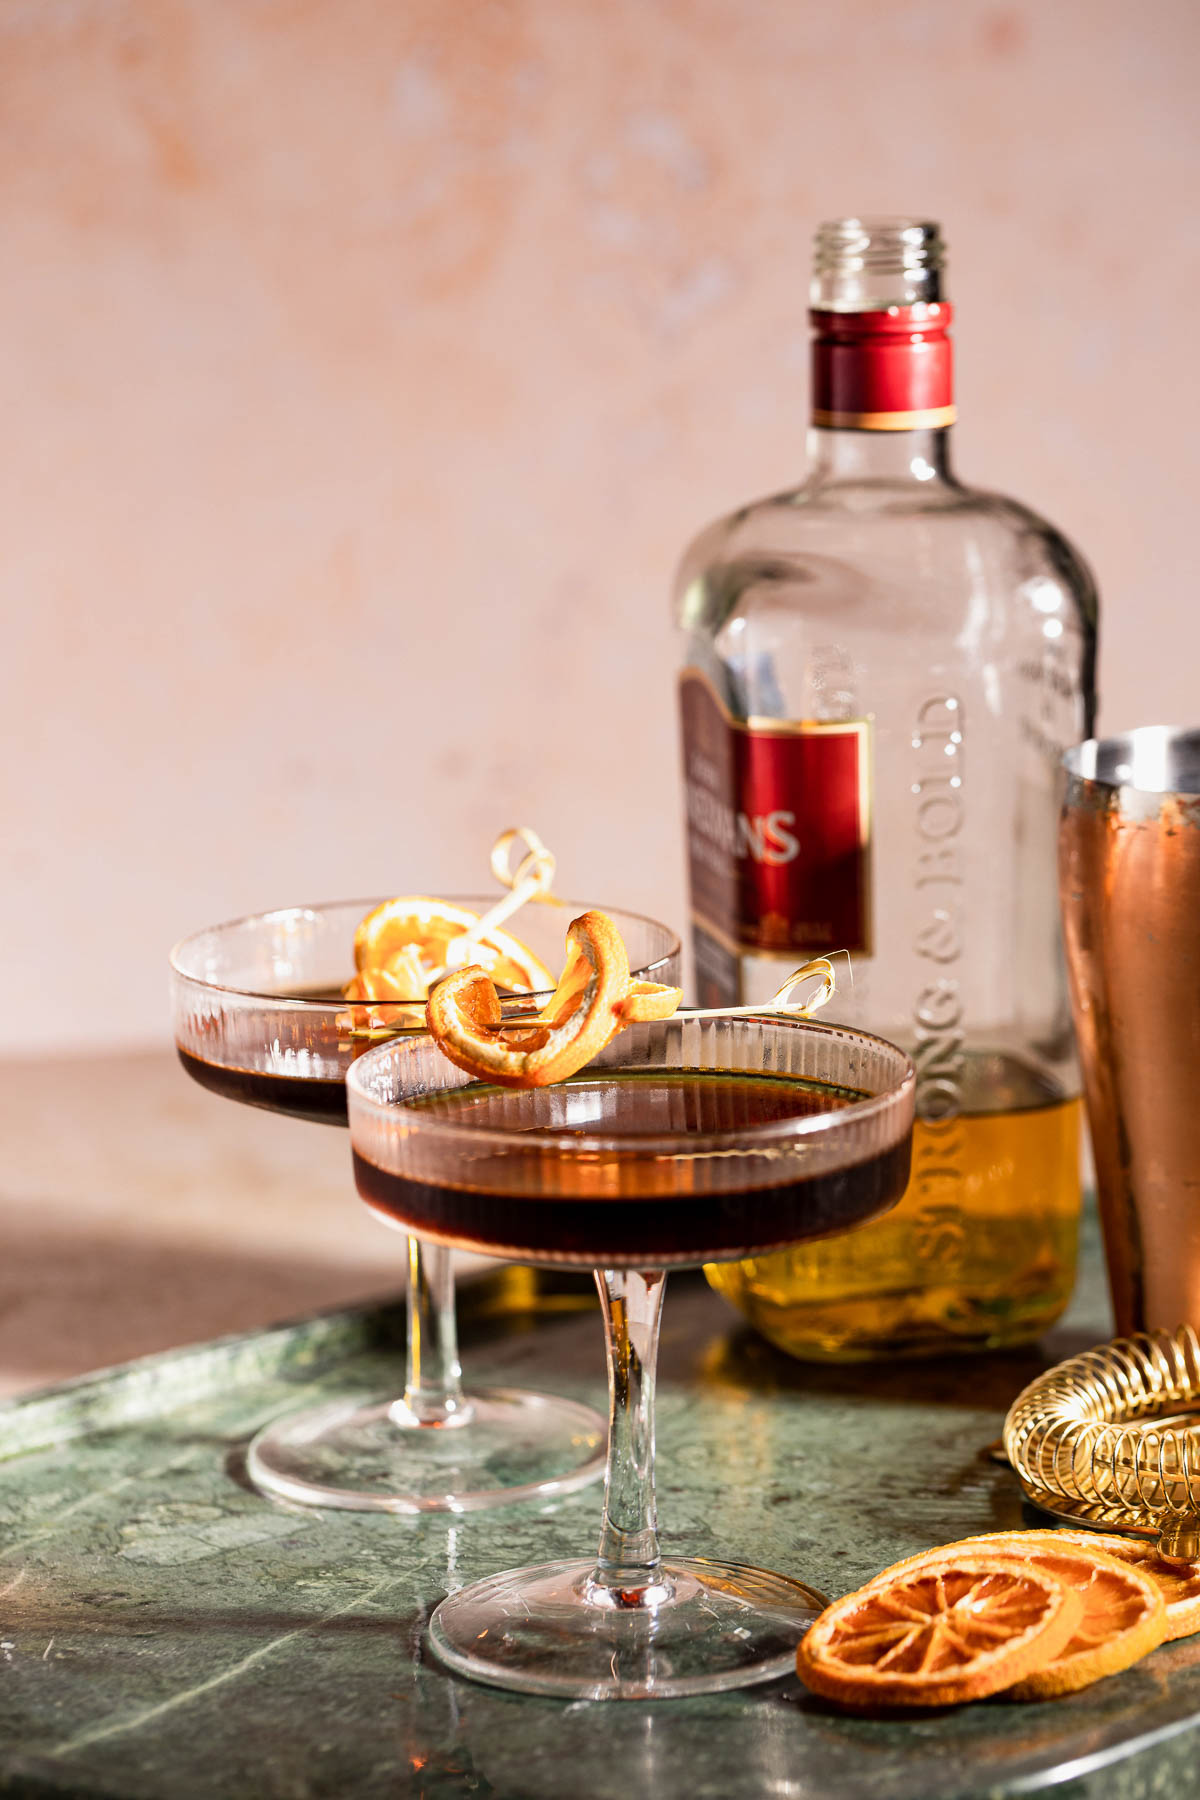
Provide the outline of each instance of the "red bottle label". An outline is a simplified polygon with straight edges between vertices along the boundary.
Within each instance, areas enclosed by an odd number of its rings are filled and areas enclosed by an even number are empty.
[[[701,670],[684,671],[680,686],[687,829],[692,906],[697,923],[731,953],[746,952],[795,960],[836,949],[870,951],[869,827],[870,723],[866,720],[833,723],[733,718]]]
[[[813,311],[810,316],[814,330],[812,372],[813,423],[819,427],[876,430],[936,429],[954,423],[952,342],[948,334],[952,318],[951,304],[939,302],[861,312]]]

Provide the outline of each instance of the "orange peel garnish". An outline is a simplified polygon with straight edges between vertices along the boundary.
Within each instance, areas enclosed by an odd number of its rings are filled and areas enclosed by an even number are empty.
[[[532,827],[522,826],[503,831],[494,842],[490,858],[490,865],[493,876],[502,886],[515,891],[527,883],[534,889],[531,898],[552,898],[550,891],[556,869],[556,859]],[[526,852],[514,869],[510,868],[512,847],[519,843]]]
[[[567,932],[567,960],[554,992],[540,1013],[525,1019],[504,1020],[499,996],[489,972],[475,966],[456,971],[434,986],[425,1011],[429,1030],[448,1059],[476,1079],[505,1086],[539,1088],[565,1079],[591,1061],[623,1026],[653,1017],[668,1017],[680,1005],[681,990],[630,980],[628,957],[620,933],[607,914],[590,910],[571,922]]]
[[[643,981],[631,981],[628,992],[620,1007],[623,1025],[657,1021],[673,1016],[678,1008],[681,997],[681,990],[674,987]]]

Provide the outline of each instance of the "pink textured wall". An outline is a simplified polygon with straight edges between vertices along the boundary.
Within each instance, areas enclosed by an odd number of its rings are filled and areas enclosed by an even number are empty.
[[[165,1032],[164,952],[184,930],[257,906],[363,892],[473,885],[498,827],[527,819],[558,849],[564,888],[683,917],[667,589],[680,544],[713,513],[797,477],[804,461],[807,242],[818,218],[848,211],[918,211],[944,220],[959,318],[960,467],[1038,504],[1088,551],[1103,585],[1104,725],[1198,718],[1192,431],[1200,411],[1191,310],[1200,281],[1195,74],[1200,15],[1191,0],[793,4],[791,0],[241,0],[0,0],[0,383],[6,456],[0,496],[5,748],[4,1041],[9,1047],[150,1039]]]

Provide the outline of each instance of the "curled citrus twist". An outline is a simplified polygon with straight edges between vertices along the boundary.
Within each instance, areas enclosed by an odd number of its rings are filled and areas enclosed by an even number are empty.
[[[497,934],[497,928],[530,900],[554,901],[551,889],[557,861],[532,828],[524,826],[504,830],[492,846],[490,866],[495,879],[508,889],[474,924],[447,946],[443,965],[430,975],[431,983],[450,971],[480,960],[487,966],[486,956],[475,954],[480,947],[486,948],[497,936],[508,939],[506,933]],[[512,845],[518,841],[527,845],[527,853],[513,872],[509,866]],[[520,949],[548,975],[544,986],[551,986],[551,979],[543,964],[523,944]]]
[[[589,1062],[625,1025],[672,1016],[682,999],[681,989],[631,979],[627,953],[619,932],[607,914],[589,910],[568,926],[566,962],[553,995],[539,1013],[505,1021],[495,983],[484,969],[472,966],[453,972],[434,987],[425,1010],[429,1030],[448,1059],[476,1079],[513,1087],[540,1087],[563,1080]]]

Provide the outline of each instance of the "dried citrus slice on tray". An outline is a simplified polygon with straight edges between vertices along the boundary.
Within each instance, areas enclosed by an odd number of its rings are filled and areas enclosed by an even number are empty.
[[[445,969],[454,959],[452,944],[480,924],[480,916],[472,911],[429,896],[400,896],[382,903],[363,919],[355,932],[354,951],[356,969],[390,968],[415,949],[419,954],[427,976]],[[553,974],[532,950],[511,934],[498,927],[491,927],[471,945],[465,960],[485,968],[498,987],[527,992],[551,990],[555,984]]]
[[[1152,1579],[1129,1563],[1106,1553],[1091,1534],[1033,1530],[987,1534],[931,1550],[900,1564],[867,1586],[882,1585],[898,1574],[927,1574],[956,1565],[964,1554],[1010,1563],[1016,1568],[1041,1568],[1078,1592],[1084,1610],[1069,1642],[1024,1676],[1013,1678],[1011,1697],[1017,1699],[1049,1698],[1073,1692],[1133,1664],[1164,1640],[1167,1628],[1166,1604]]]
[[[1001,1558],[963,1554],[933,1569],[899,1569],[832,1604],[816,1620],[797,1649],[797,1670],[802,1681],[814,1692],[853,1707],[942,1706],[981,1698],[1009,1687],[1060,1651],[1070,1639],[1082,1616],[1083,1602],[1055,1573],[1035,1565],[1023,1569]]]
[[[1098,1551],[1127,1564],[1152,1581],[1164,1600],[1166,1611],[1166,1629],[1164,1641],[1173,1641],[1200,1631],[1200,1564],[1180,1565],[1169,1563],[1158,1554],[1153,1544],[1143,1539],[1065,1529],[1048,1534],[1057,1542],[1069,1543],[1089,1551]]]
[[[554,992],[540,1012],[525,1019],[505,1021],[493,978],[483,968],[469,967],[450,974],[434,988],[427,1005],[427,1026],[447,1058],[477,1079],[515,1087],[545,1086],[562,1080],[592,1060],[624,1025],[674,1013],[682,996],[680,990],[643,982],[631,983],[627,953],[619,932],[606,914],[590,910],[572,922],[567,931],[567,960]]]
[[[1166,1634],[1166,1606],[1154,1583],[1130,1565],[1093,1551],[1081,1553],[1090,1559],[1093,1573],[1082,1577],[1083,1616],[1065,1647],[1047,1662],[1016,1683],[1010,1692],[1013,1699],[1044,1699],[1069,1694],[1130,1666],[1162,1642]],[[1036,1553],[1037,1566],[1065,1569],[1066,1551],[1050,1549]]]

